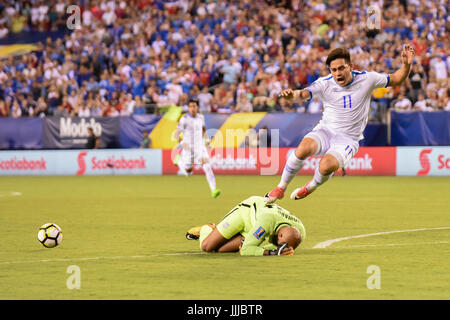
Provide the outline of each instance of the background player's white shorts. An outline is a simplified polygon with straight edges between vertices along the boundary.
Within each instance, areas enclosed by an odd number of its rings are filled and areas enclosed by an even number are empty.
[[[209,161],[209,155],[206,146],[202,145],[200,146],[192,146],[183,147],[182,151],[180,156],[185,168],[192,168],[194,164],[202,164]]]
[[[359,142],[353,138],[346,135],[342,133],[335,132],[331,130],[324,125],[320,123],[315,126],[313,130],[304,137],[313,138],[318,144],[318,149],[315,156],[323,156],[327,154],[333,155],[338,161],[341,168],[346,166],[347,164],[353,157],[357,152],[359,148]]]

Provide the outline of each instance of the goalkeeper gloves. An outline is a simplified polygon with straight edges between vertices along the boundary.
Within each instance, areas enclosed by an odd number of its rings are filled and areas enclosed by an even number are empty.
[[[279,244],[277,248],[278,249],[268,250],[268,255],[293,255],[294,253],[294,249],[291,247],[289,247],[288,243],[284,242],[280,244]]]

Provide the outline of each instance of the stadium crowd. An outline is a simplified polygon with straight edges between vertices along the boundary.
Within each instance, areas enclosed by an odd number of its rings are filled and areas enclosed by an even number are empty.
[[[400,49],[405,42],[411,42],[417,54],[407,83],[401,87],[377,89],[373,92],[371,120],[383,121],[387,109],[404,110],[450,110],[448,73],[450,65],[448,33],[450,25],[446,0],[339,1],[335,0],[321,1],[205,0],[152,1],[148,0],[80,0],[80,25],[73,30],[68,30],[69,13],[65,10],[71,4],[69,0],[32,0],[24,1],[0,0],[0,39],[15,34],[36,31],[63,31],[64,37],[37,43],[35,51],[16,57],[10,56],[0,61],[0,116],[18,117],[31,116],[115,116],[164,112],[171,104],[185,107],[190,98],[198,98],[201,112],[225,113],[261,111],[296,112],[322,112],[321,102],[315,98],[301,106],[277,97],[284,88],[304,88],[320,77],[329,74],[325,62],[328,51],[336,47],[348,47],[355,69],[390,73],[400,66]]]

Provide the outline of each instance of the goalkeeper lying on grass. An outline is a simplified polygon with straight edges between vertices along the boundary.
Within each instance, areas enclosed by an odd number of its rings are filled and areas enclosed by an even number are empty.
[[[187,232],[186,237],[189,240],[200,240],[200,247],[203,251],[210,252],[214,251],[219,252],[234,252],[239,251],[241,255],[252,255],[256,256],[269,255],[293,255],[295,248],[306,238],[306,231],[301,221],[291,213],[278,205],[266,203],[265,197],[253,196],[236,205],[222,220],[216,227],[214,224],[208,224],[192,228]],[[269,242],[264,245],[265,240]]]

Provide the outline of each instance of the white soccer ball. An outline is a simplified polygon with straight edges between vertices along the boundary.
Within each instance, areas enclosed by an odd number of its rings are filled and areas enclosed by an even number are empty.
[[[40,227],[38,234],[38,239],[41,244],[45,247],[47,248],[51,248],[55,247],[60,244],[61,244],[63,237],[61,228],[56,224],[54,223],[46,223]]]

